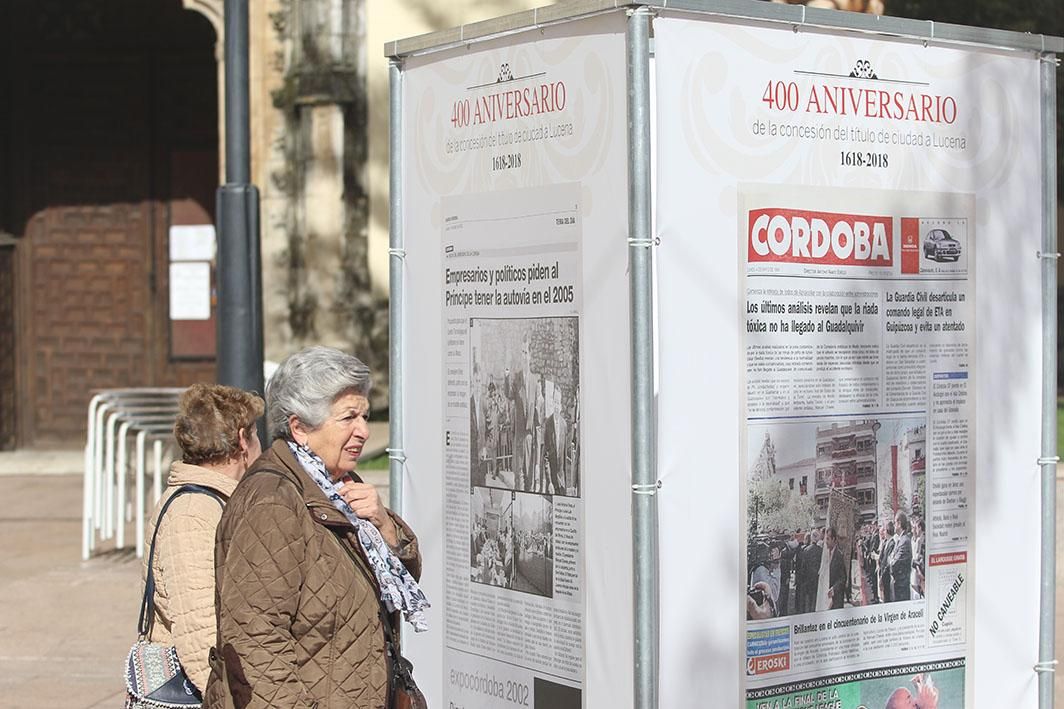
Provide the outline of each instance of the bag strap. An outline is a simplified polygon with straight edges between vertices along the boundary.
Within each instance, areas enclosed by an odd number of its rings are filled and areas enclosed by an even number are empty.
[[[412,685],[413,680],[410,674],[410,663],[401,655],[399,643],[395,636],[395,632],[390,615],[377,592],[379,586],[356,557],[356,552],[344,538],[338,530],[332,529],[339,544],[350,557],[355,566],[366,579],[372,589],[378,602],[378,612],[384,631],[390,669],[389,676],[389,694],[388,705],[390,707],[397,680],[402,679],[407,686]]]
[[[360,561],[354,548],[347,541],[340,530],[324,524],[326,529],[332,531],[338,544],[347,554],[373,590],[378,606],[378,612],[385,635],[389,669],[388,706],[392,704],[397,679],[403,679],[406,684],[413,685],[413,680],[410,672],[411,666],[407,660],[401,656],[391,619],[379,594],[379,584]],[[295,482],[281,472],[268,469],[258,469],[247,474],[272,474],[286,480],[295,487]]]
[[[161,527],[164,514],[177,497],[183,494],[192,493],[199,493],[211,496],[224,508],[226,499],[212,489],[194,484],[187,484],[180,487],[174,494],[169,497],[160,510],[150,545],[147,562],[147,574],[138,623],[138,635],[140,639],[145,639],[149,636],[154,620],[154,614],[155,604],[154,600],[155,586],[153,563],[154,552],[158,534]]]

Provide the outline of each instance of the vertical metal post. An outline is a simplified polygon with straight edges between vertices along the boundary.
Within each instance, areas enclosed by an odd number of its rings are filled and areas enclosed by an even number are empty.
[[[402,77],[400,60],[392,57],[389,61],[389,165],[390,227],[389,352],[390,385],[389,398],[389,499],[390,508],[398,513],[402,513],[403,491],[403,469],[405,460],[403,434],[403,371],[402,367],[404,288],[404,242],[402,216]]]
[[[263,344],[260,246],[259,239],[259,196],[257,188],[250,183],[248,20],[248,0],[224,0],[225,60],[225,166],[226,182],[217,192],[218,271],[217,374],[219,382],[258,392],[263,392]],[[264,433],[260,424],[260,437]]]
[[[1038,462],[1041,467],[1041,562],[1039,628],[1038,682],[1039,709],[1051,709],[1054,705],[1054,677],[1056,661],[1054,657],[1055,592],[1056,573],[1055,554],[1057,436],[1057,376],[1057,266],[1059,258],[1057,241],[1056,128],[1056,97],[1055,76],[1057,63],[1055,54],[1044,54],[1040,65],[1042,108],[1041,130],[1042,140],[1042,169],[1043,243],[1041,255],[1042,301],[1042,452]]]
[[[629,190],[629,272],[632,327],[631,344],[632,381],[632,484],[634,639],[634,705],[636,709],[656,709],[658,700],[658,590],[657,487],[654,454],[655,432],[653,376],[651,190],[649,53],[651,13],[646,7],[629,11],[626,33],[627,50]]]
[[[248,0],[224,0],[225,121],[226,183],[250,183],[250,163],[249,150],[250,138],[249,117],[250,113],[249,84],[249,29]]]

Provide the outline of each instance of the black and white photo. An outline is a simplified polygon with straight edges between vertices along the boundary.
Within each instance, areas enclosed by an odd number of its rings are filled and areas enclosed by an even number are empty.
[[[473,487],[494,487],[518,491],[574,497],[580,497],[580,447],[579,320],[575,317],[472,319],[470,334],[470,482]]]
[[[470,577],[473,582],[504,588],[512,588],[515,568],[514,560],[513,505],[514,493],[505,490],[486,488],[472,488],[471,493],[471,533],[470,554],[471,568]]]
[[[553,560],[554,556],[553,507],[551,496],[527,493],[515,493],[513,518],[516,553],[516,573],[513,584],[515,590],[548,597],[553,597]]]

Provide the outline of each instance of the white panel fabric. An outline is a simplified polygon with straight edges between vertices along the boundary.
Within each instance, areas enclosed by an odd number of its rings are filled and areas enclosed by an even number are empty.
[[[659,441],[661,560],[661,707],[686,706],[694,696],[722,706],[771,707],[801,700],[838,701],[841,707],[881,706],[894,691],[918,695],[917,673],[936,682],[940,707],[1032,706],[1035,702],[1039,571],[1040,302],[1041,168],[1039,72],[1037,57],[976,49],[948,49],[909,42],[667,14],[655,19],[657,256],[659,309]],[[770,430],[785,462],[809,466],[811,493],[823,462],[815,444],[830,426],[856,425],[875,419],[881,447],[906,446],[926,427],[926,511],[910,501],[917,490],[876,472],[870,515],[882,520],[894,493],[927,517],[937,580],[926,599],[873,604],[857,573],[843,609],[793,613],[747,623],[748,551],[748,499],[765,472],[757,469],[757,442]],[[808,378],[798,359],[794,374],[771,374],[790,365],[779,344],[859,344],[884,354],[888,343],[910,342],[929,358],[916,386],[929,392],[918,406],[903,406],[894,386],[906,380],[886,363],[853,365],[874,382],[864,406],[839,404],[842,375],[832,375],[831,396],[812,388],[776,401],[769,415],[757,384],[773,377],[787,392]],[[883,218],[888,258],[877,266],[831,250],[819,261],[776,230],[778,251],[750,240],[758,209],[807,218]],[[850,318],[872,328],[851,336],[756,334],[756,323],[804,320],[804,316],[763,317],[749,314],[778,276],[783,303],[796,304],[807,284],[812,302],[850,286],[878,305],[877,315]],[[968,304],[955,307],[950,337],[922,333],[915,299],[944,290],[963,294]],[[969,236],[958,259],[936,254],[927,235],[944,224]],[[946,435],[957,420],[968,425],[960,450],[945,451]],[[808,459],[788,450],[786,432],[802,427]],[[938,389],[952,377],[967,382],[959,405]],[[771,343],[773,359],[754,366],[747,345]],[[885,306],[912,297],[915,303],[900,320],[884,316]],[[948,610],[954,641],[944,644],[933,622]],[[931,345],[951,347],[950,362],[936,370]],[[896,645],[875,648],[868,639],[878,632]],[[912,322],[915,330],[901,336],[887,325]],[[910,230],[922,240],[918,247],[902,239]],[[947,594],[959,572],[963,592]],[[809,316],[824,325],[840,318]]]
[[[405,435],[408,479],[404,489],[405,513],[421,537],[426,563],[422,584],[433,603],[430,632],[404,639],[431,706],[632,706],[632,649],[628,322],[624,14],[619,12],[405,60],[403,74],[403,210],[405,245]],[[528,410],[540,425],[524,453],[516,420],[518,372],[538,389]]]

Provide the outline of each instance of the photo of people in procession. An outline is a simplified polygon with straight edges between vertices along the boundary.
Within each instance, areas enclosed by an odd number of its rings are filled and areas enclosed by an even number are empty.
[[[748,483],[747,618],[752,620],[923,598],[924,591],[926,522],[926,426],[923,418],[885,418],[818,422],[783,422],[749,426],[747,441]]]
[[[515,319],[472,319],[470,325],[470,475],[471,487],[496,487],[510,490],[576,497],[580,496],[580,415],[578,318],[574,317]]]
[[[553,597],[553,504],[550,496],[530,493],[521,493],[495,488],[472,488],[471,493],[471,539],[470,550],[471,568],[470,577],[473,582],[549,597]]]
[[[512,589],[547,597],[553,597],[553,504],[550,496],[528,493],[514,493],[514,532],[516,552],[516,571]]]
[[[483,488],[472,488],[471,493],[471,581],[504,588],[512,588],[515,570],[514,560],[513,493],[499,489]]]

